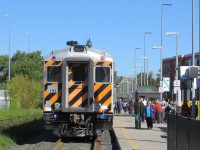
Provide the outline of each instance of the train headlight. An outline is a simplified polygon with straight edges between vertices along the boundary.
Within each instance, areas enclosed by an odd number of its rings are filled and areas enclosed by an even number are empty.
[[[96,104],[96,108],[95,106],[96,111],[99,111],[101,107],[101,103]]]
[[[58,114],[54,114],[53,117],[53,118],[57,119],[58,118]]]
[[[61,107],[60,103],[55,103],[54,106],[56,110],[57,108],[57,110],[61,108]]]
[[[101,109],[106,110],[108,109],[108,106],[103,105],[102,104]]]

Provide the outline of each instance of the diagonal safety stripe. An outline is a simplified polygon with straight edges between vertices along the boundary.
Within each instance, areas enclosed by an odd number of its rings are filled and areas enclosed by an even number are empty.
[[[88,91],[88,87],[86,85],[80,92],[79,90],[79,94],[78,92],[75,97],[73,99],[69,100],[69,106],[71,106],[81,97]]]
[[[54,83],[50,84],[46,84],[45,87],[44,96],[45,100],[46,98],[50,93],[48,91],[48,85],[53,86],[58,86],[59,88],[58,89],[62,88],[61,87],[61,84],[58,85],[58,83]]]
[[[112,69],[112,63],[110,62],[96,62],[95,61],[94,66],[100,65],[101,66],[110,66]]]
[[[61,97],[61,89],[59,92],[54,94],[50,100],[49,98],[50,104],[51,106],[54,102],[55,104],[55,101]],[[44,104],[44,108],[46,108],[46,104]]]
[[[96,101],[100,101],[111,89],[111,83],[109,84],[104,84],[94,93],[95,101],[96,103]]]
[[[107,105],[111,104],[111,99],[112,101],[111,94],[111,89],[100,101],[101,104],[104,105],[109,106]]]
[[[132,146],[133,150],[140,150],[140,149],[136,142],[133,140],[132,139],[129,134],[125,128],[120,128],[124,136],[131,146]],[[119,127],[123,127],[122,122],[121,124],[121,120],[120,122],[118,118],[117,118],[115,119],[114,119],[116,123],[117,123]]]
[[[86,100],[87,103],[88,96],[88,92],[87,92],[77,100],[76,101],[71,107],[78,107],[82,106],[83,108],[83,104]]]
[[[68,86],[69,90],[69,95],[72,95],[70,94],[80,86],[82,85],[78,84],[80,85],[76,84],[73,84]]]
[[[71,85],[69,85],[69,99],[73,99],[73,97],[77,94],[77,90],[81,90],[84,86],[88,86],[86,84],[84,85],[79,83],[79,84],[75,82],[75,84]]]
[[[108,108],[109,113],[113,113],[113,110],[111,108],[111,103],[110,105],[109,103]]]
[[[103,106],[107,106],[111,105],[111,99],[112,101],[111,95],[109,96],[105,95],[107,96],[103,98],[100,102]],[[105,111],[110,111],[111,108],[109,108]]]

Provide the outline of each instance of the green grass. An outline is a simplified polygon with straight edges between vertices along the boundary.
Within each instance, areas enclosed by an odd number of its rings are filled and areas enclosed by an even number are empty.
[[[7,149],[12,146],[16,144],[16,142],[20,140],[21,136],[23,138],[28,138],[28,136],[29,136],[40,133],[42,129],[42,124],[41,120],[42,116],[42,110],[40,109],[10,109],[6,110],[0,110],[0,120],[10,119],[7,121],[13,125],[11,126],[1,124],[0,127],[0,150],[3,149]],[[20,124],[17,123],[21,122],[20,123]],[[14,125],[17,124],[19,125]]]
[[[0,149],[9,149],[7,148],[11,147],[15,145],[15,142],[10,138],[4,135],[0,135]]]
[[[41,118],[42,114],[42,110],[40,109],[22,109],[16,108],[16,109],[0,110],[0,120],[11,118],[13,118],[17,116],[22,116],[26,117],[27,116],[31,116],[37,118]]]

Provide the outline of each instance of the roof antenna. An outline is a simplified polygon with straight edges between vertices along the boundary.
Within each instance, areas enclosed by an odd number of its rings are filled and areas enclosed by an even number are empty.
[[[89,37],[89,41],[88,39],[86,46],[90,48],[92,47],[92,42]]]

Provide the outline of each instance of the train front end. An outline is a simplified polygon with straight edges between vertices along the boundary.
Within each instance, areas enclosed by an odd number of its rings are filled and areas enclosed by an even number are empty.
[[[74,45],[69,48],[57,51],[53,51],[51,54],[44,58],[44,63],[43,67],[44,71],[43,92],[43,117],[44,125],[45,129],[53,129],[55,134],[62,137],[77,137],[94,136],[100,134],[104,130],[111,130],[113,122],[113,79],[114,71],[113,66],[114,62],[110,54],[91,48],[88,48],[83,45]]]

